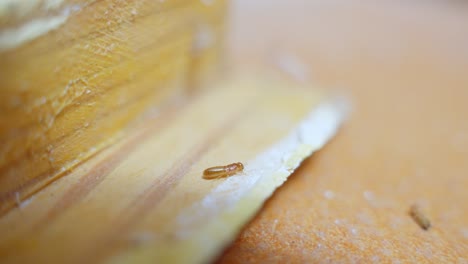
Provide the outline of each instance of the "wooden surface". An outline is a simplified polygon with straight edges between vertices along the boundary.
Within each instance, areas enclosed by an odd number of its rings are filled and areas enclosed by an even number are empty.
[[[248,222],[277,187],[299,166],[301,161],[320,148],[336,131],[342,116],[335,104],[323,103],[321,93],[277,79],[264,81],[258,74],[247,79],[237,78],[223,80],[193,97],[159,113],[133,129],[130,134],[78,166],[67,174],[25,201],[17,201],[16,207],[0,218],[0,263],[91,263],[100,262],[123,263],[205,263],[212,260],[232,241],[243,226]],[[241,161],[245,167],[243,171],[227,178],[212,180],[202,179],[205,168]]]
[[[245,228],[236,241],[219,259],[219,263],[329,263],[468,263],[468,8],[463,1],[419,1],[412,3],[401,1],[362,1],[358,3],[343,1],[255,1],[242,0],[233,4],[231,49],[232,61],[238,66],[253,65],[278,69],[306,82],[317,82],[352,99],[354,110],[345,126],[331,143],[310,159],[277,191],[251,223]],[[433,227],[424,232],[408,214],[411,204],[417,204],[430,220]]]
[[[4,213],[18,201],[25,200],[45,186],[65,174],[71,169],[113,143],[147,116],[151,115],[193,93],[193,89],[213,79],[220,71],[223,42],[226,1],[207,3],[195,0],[157,1],[149,0],[127,1],[103,0],[89,0],[43,1],[30,0],[26,1],[0,1],[0,118],[0,214]]]

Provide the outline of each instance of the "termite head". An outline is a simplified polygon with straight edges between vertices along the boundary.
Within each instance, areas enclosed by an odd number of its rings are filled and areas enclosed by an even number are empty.
[[[244,167],[242,163],[240,162],[235,162],[237,163],[233,163],[226,166],[227,170],[227,171],[232,172],[238,172],[243,171]]]

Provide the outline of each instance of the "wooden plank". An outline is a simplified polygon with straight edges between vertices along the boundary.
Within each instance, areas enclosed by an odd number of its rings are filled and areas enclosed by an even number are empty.
[[[343,116],[341,110],[334,105],[324,104],[321,94],[278,79],[262,80],[257,77],[226,79],[190,100],[177,106],[137,127],[132,134],[76,168],[69,174],[35,195],[29,200],[0,218],[0,258],[3,263],[54,262],[78,263],[103,261],[121,263],[204,263],[214,258],[235,236],[239,230],[258,209],[266,198],[287,178],[303,159],[319,148],[333,135]],[[243,172],[227,178],[216,180],[202,179],[203,170],[208,167],[228,164],[233,162],[244,162],[245,168]]]
[[[0,88],[2,92],[0,99],[0,214],[15,204],[16,192],[21,192],[24,199],[62,175],[75,166],[98,152],[125,134],[127,129],[141,122],[142,117],[163,108],[193,92],[193,88],[214,79],[220,68],[225,7],[225,0],[207,4],[195,0],[175,1],[117,1],[113,0],[91,1],[41,1],[29,0],[30,6],[24,5],[18,2],[0,3]],[[32,39],[26,38],[11,48],[5,41],[40,31],[37,27],[51,25],[43,21],[55,21],[59,18],[63,18],[60,23]],[[209,31],[209,42],[200,43],[200,26]]]

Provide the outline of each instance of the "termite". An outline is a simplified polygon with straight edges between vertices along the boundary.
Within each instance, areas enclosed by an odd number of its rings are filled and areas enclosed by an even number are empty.
[[[237,162],[224,166],[217,166],[208,168],[204,170],[203,174],[203,178],[206,179],[216,179],[231,176],[239,172],[243,172],[244,166],[241,162]]]
[[[429,220],[421,211],[418,205],[412,205],[409,212],[410,215],[413,219],[422,229],[427,230],[431,227],[431,224]]]

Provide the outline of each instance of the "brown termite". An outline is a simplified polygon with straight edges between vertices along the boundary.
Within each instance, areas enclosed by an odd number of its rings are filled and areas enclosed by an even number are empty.
[[[241,162],[237,162],[224,166],[217,166],[208,168],[204,170],[203,174],[203,178],[208,180],[222,178],[231,176],[235,174],[243,171],[244,167],[244,166]]]
[[[431,227],[431,224],[428,218],[425,216],[417,205],[412,205],[409,212],[410,215],[413,219],[422,229],[427,230]]]

